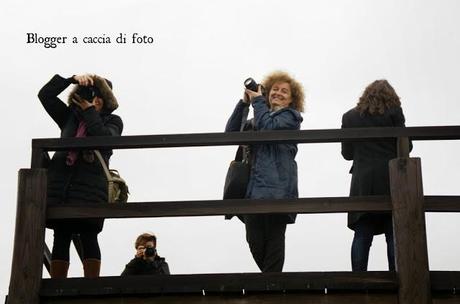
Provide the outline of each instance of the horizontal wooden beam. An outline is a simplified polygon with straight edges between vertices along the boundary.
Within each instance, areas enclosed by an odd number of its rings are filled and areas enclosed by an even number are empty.
[[[39,139],[32,139],[32,148],[36,150],[41,149],[47,151],[73,149],[124,149],[147,148],[183,147],[204,146],[215,146],[245,144],[288,143],[320,143],[350,141],[358,141],[402,137],[408,137],[413,140],[449,140],[460,139],[460,126],[439,126],[435,127],[377,128],[320,129],[314,130],[286,131],[249,132],[208,133],[188,134],[154,135],[145,135],[109,137],[63,138]]]
[[[103,277],[96,279],[75,278],[63,279],[42,279],[40,294],[43,297],[79,296],[115,296],[141,294],[148,295],[161,294],[206,293],[241,293],[244,288],[245,293],[264,292],[337,292],[350,291],[365,292],[369,291],[380,292],[384,291],[391,292],[397,292],[397,281],[395,272],[381,271],[371,271],[367,272],[295,272],[273,273],[238,273],[214,274],[164,275],[117,277]],[[460,271],[430,271],[431,290],[435,293],[455,293],[457,288],[460,284]]]
[[[117,296],[101,296],[67,297],[56,298],[44,297],[41,298],[40,304],[89,304],[175,304],[179,303],[190,304],[213,304],[217,303],[234,304],[249,304],[253,303],[274,304],[296,304],[300,303],[305,304],[392,304],[398,304],[397,294],[385,292],[376,293],[342,292],[323,294],[325,293],[296,293],[282,293],[228,294],[205,294],[205,297],[201,294],[154,295],[154,296],[135,295]],[[435,299],[434,304],[459,304],[454,300],[458,300],[460,296],[455,299],[446,299],[444,295],[442,299]]]
[[[460,196],[425,196],[424,199],[425,207],[425,211],[428,212],[460,212]]]
[[[458,294],[458,290],[460,285],[460,271],[430,271],[430,278],[432,289],[433,291],[442,292],[448,292],[454,294]]]
[[[242,214],[281,213],[334,213],[352,211],[391,211],[391,204],[389,196],[366,196],[361,197],[335,197],[315,198],[248,200],[249,199],[193,201],[138,202],[138,203],[115,204],[49,204],[47,210],[47,219],[80,218],[124,218],[157,217],[202,216],[207,216],[231,214],[237,215]]]
[[[397,292],[396,276],[395,272],[294,272],[292,273],[241,273],[219,274],[171,275],[136,276],[124,277],[103,277],[96,279],[73,278],[69,279],[46,279],[42,280],[40,295],[49,297],[64,296],[117,295],[136,294],[160,294],[195,293],[199,294],[206,293],[241,293],[243,289],[247,292],[268,292],[303,291],[317,292],[332,291],[384,291]]]
[[[57,204],[49,204],[47,210],[47,219],[96,218],[127,218],[160,217],[203,216],[210,216],[230,214],[236,215],[243,214],[286,213],[339,213],[353,211],[369,211],[376,212],[391,211],[391,204],[389,196],[364,196],[360,197],[333,197],[315,198],[251,200],[242,199],[234,200],[177,201],[151,202],[134,202],[123,204]],[[425,196],[426,212],[460,212],[460,196]]]

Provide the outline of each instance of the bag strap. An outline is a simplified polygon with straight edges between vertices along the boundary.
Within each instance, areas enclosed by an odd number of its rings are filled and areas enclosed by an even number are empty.
[[[245,124],[246,126],[247,119],[249,112],[249,104],[248,104],[244,106],[242,115],[242,119],[240,128],[240,132],[243,132],[244,130]]]
[[[94,152],[101,164],[103,168],[105,174],[108,181],[112,181],[112,178],[109,170],[106,163],[101,154],[99,150],[94,150]]]
[[[242,118],[240,129],[240,132],[243,132],[247,122],[247,118],[249,113],[249,104],[246,104],[243,109]],[[245,158],[246,150],[244,146],[240,145],[238,148],[235,158],[235,161],[241,161]]]

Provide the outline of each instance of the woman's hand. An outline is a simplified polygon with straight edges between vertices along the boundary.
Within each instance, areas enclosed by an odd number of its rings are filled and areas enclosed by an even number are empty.
[[[245,89],[245,95],[249,95],[248,96],[251,103],[252,101],[255,97],[262,96],[262,86],[260,85],[258,85],[258,90],[259,91],[255,92],[249,89]]]
[[[82,98],[77,94],[75,93],[72,98],[73,103],[80,107],[83,111],[91,107],[94,107],[95,105],[86,100]]]
[[[144,246],[140,246],[136,249],[136,253],[135,257],[140,258],[142,258],[144,256],[145,248]]]
[[[243,101],[245,104],[249,104],[250,103],[250,99],[247,93],[245,92],[244,91],[243,97]]]
[[[73,78],[77,81],[79,85],[84,86],[94,86],[93,75],[89,74],[84,74],[82,75],[74,75]]]

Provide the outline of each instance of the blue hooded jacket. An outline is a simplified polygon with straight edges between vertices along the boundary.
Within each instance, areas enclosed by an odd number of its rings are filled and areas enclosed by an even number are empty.
[[[254,199],[271,199],[298,198],[298,188],[297,165],[295,159],[298,150],[296,144],[259,144],[251,146],[252,160],[252,165],[248,187],[245,198]],[[252,105],[254,109],[254,131],[259,132],[275,130],[299,130],[302,118],[299,112],[292,108],[288,107],[272,112],[267,105],[265,96],[259,96],[254,98]],[[232,114],[227,123],[225,131],[230,132],[240,131],[243,110],[246,105],[241,100],[236,106]],[[295,223],[296,214],[284,214],[281,219],[287,223]]]

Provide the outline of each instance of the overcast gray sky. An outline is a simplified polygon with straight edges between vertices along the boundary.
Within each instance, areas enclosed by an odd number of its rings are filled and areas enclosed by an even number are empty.
[[[460,2],[455,0],[418,0],[234,1],[93,1],[83,0],[78,2],[6,0],[0,3],[2,114],[1,126],[2,148],[0,189],[3,196],[0,215],[0,225],[2,248],[0,252],[0,294],[7,294],[13,245],[18,170],[30,166],[31,138],[59,137],[59,129],[47,115],[36,97],[39,89],[56,73],[65,77],[83,73],[96,73],[113,81],[120,108],[116,111],[125,121],[124,135],[221,132],[243,89],[242,81],[250,75],[258,80],[275,69],[285,70],[302,82],[308,95],[302,129],[339,128],[342,113],[354,106],[366,85],[376,79],[387,78],[400,95],[408,126],[459,125],[459,106]],[[222,217],[106,220],[104,230],[99,236],[102,252],[102,276],[118,275],[134,254],[133,241],[138,234],[148,231],[157,233],[159,254],[166,257],[172,273],[258,272],[245,242],[244,227],[238,220],[224,221]],[[235,147],[207,147],[203,148],[116,150],[111,163],[129,183],[132,201],[220,199],[227,166],[235,151]],[[297,223],[287,228],[285,271],[350,271],[349,251],[353,234],[346,226],[346,214],[328,215],[299,215]],[[298,145],[299,191],[301,197],[347,196],[350,184],[349,163],[341,158],[339,143]],[[458,194],[460,176],[459,143],[452,141],[439,142],[415,142],[412,156],[422,158],[424,194]],[[438,270],[460,270],[458,234],[460,218],[457,214],[427,214],[427,224],[430,268]],[[79,44],[68,43],[47,49],[41,44],[26,44],[28,32],[44,36],[77,36]],[[377,236],[374,241],[370,257],[369,270],[387,270],[384,236]],[[130,44],[132,32],[153,37],[153,44]],[[112,44],[85,44],[80,40],[84,37],[111,37]],[[82,276],[81,264],[72,251],[70,276]],[[127,34],[128,44],[116,44],[113,39],[121,33]],[[47,230],[47,243],[51,247],[52,233]]]

